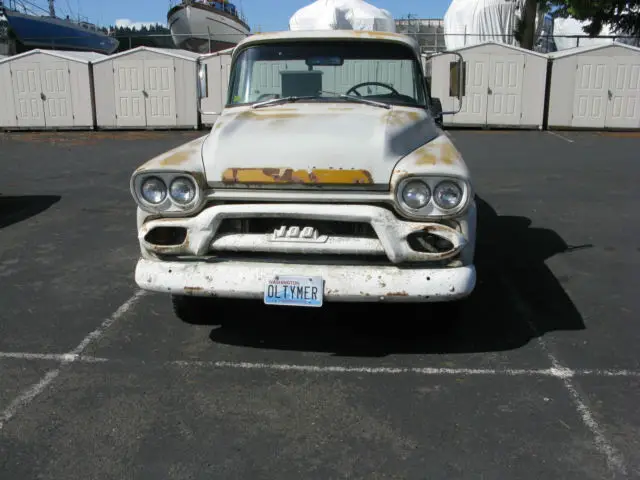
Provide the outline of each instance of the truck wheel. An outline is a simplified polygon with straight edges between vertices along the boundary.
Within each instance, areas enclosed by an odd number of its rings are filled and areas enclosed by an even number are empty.
[[[207,308],[211,302],[211,298],[182,295],[172,295],[171,297],[173,312],[183,322],[194,325],[205,325],[211,323],[211,316],[208,314],[211,310]]]

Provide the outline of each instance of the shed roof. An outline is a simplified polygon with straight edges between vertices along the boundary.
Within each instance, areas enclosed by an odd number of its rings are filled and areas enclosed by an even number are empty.
[[[519,53],[546,58],[544,54],[530,50],[526,49],[513,45],[501,42],[498,42],[491,40],[485,41],[479,43],[466,46],[451,51],[459,52],[477,48],[489,45],[493,45],[507,49],[509,49]],[[447,51],[442,53],[448,53]]]
[[[217,56],[224,55],[231,55],[236,47],[232,47],[226,49],[215,52],[200,55],[200,59],[205,59]]]
[[[186,50],[165,48],[160,48],[141,46],[111,55],[92,63],[99,63],[125,56],[131,55],[141,51],[148,51],[170,56],[190,61],[197,61],[201,54],[200,54]]]
[[[4,62],[13,61],[13,60],[30,56],[37,54],[42,54],[52,56],[63,59],[73,61],[84,63],[94,63],[98,60],[108,56],[94,52],[54,50],[40,49],[35,49],[26,52],[0,59],[0,63]]]
[[[549,53],[547,54],[548,58],[554,59],[559,58],[567,57],[587,52],[591,52],[604,49],[609,49],[613,47],[617,47],[627,49],[633,52],[640,53],[640,48],[633,46],[620,42],[613,42],[608,44],[598,45],[589,45],[580,47],[576,47]]]

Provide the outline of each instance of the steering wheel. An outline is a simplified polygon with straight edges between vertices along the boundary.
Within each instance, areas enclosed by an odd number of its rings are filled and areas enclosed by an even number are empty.
[[[356,85],[352,87],[347,91],[347,95],[351,93],[353,91],[357,96],[361,96],[356,90],[361,87],[363,86],[370,85],[380,86],[389,89],[394,95],[401,96],[401,94],[390,85],[379,82],[375,82],[371,81],[373,82],[364,82]]]

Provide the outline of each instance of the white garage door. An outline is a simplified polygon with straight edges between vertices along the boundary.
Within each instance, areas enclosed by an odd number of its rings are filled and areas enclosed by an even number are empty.
[[[465,90],[460,111],[453,117],[455,123],[461,124],[484,125],[487,119],[487,113],[489,82],[490,54],[471,54],[464,57],[466,82],[465,85]]]
[[[11,73],[14,93],[17,122],[17,127],[42,127],[46,126],[42,97],[40,70],[39,65],[35,63],[23,63],[19,65],[11,68]]]
[[[610,81],[609,77],[611,62],[608,57],[594,56],[585,56],[577,58],[577,64],[573,108],[572,127],[605,128],[608,100],[609,85]]]
[[[115,94],[116,116],[116,125],[119,127],[142,127],[146,125],[144,90],[144,61],[114,61],[114,78]]]
[[[173,60],[125,60],[121,61],[114,61],[114,79],[117,127],[169,126],[177,124],[176,107],[175,74]]]
[[[640,127],[640,58],[637,56],[620,56],[611,58],[612,67],[610,75],[610,86],[608,94],[609,98],[606,119],[606,127],[617,128],[636,128]]]
[[[173,60],[145,60],[145,65],[144,69],[145,77],[145,101],[146,121],[148,126],[168,126],[177,124],[176,108],[175,73]]]
[[[68,62],[63,61],[54,61],[40,64],[45,119],[47,127],[61,127],[74,125],[74,118],[70,82],[70,75]]]
[[[492,55],[490,60],[489,77],[489,94],[487,108],[487,123],[491,125],[519,125],[521,120],[522,102],[523,71],[525,62],[524,55],[517,54],[513,55]]]

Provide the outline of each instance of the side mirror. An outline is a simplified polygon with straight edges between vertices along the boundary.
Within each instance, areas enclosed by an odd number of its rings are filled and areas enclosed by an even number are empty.
[[[445,115],[455,114],[461,111],[462,105],[462,101],[464,89],[464,83],[466,80],[466,75],[464,71],[466,65],[462,56],[459,52],[449,51],[441,51],[428,56],[426,60],[442,55],[454,55],[458,57],[458,61],[455,65],[455,69],[457,73],[457,79],[455,91],[456,95],[455,95],[458,100],[458,109],[454,111],[450,111],[442,112],[442,105],[440,100],[435,98],[432,99],[432,108],[434,112],[434,116],[437,121],[436,112],[436,102],[439,107],[439,114],[440,118]],[[450,72],[454,69],[451,67]]]
[[[198,71],[198,77],[197,90],[198,100],[208,97],[208,77],[207,64],[199,64]]]
[[[441,102],[439,98],[431,98],[431,112],[436,123],[441,129],[443,126],[443,117],[442,106]]]

